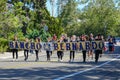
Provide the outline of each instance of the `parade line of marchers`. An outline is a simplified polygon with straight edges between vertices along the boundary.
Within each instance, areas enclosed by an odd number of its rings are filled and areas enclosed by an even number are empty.
[[[30,50],[28,49],[33,50],[41,50],[39,49],[46,50],[52,50],[50,51],[59,50],[92,50],[101,49],[99,50],[104,49],[104,42],[102,41],[91,41],[93,42],[88,41],[74,42],[66,42],[68,43],[62,42],[63,43],[57,42],[42,42],[38,43],[34,42],[28,42],[18,41],[20,42],[16,41],[10,41],[9,44],[9,48],[12,49],[26,49]]]

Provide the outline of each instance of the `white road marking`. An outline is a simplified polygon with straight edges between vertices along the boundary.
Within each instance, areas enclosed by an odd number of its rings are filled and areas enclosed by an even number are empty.
[[[81,71],[68,75],[62,76],[64,77],[59,77],[53,80],[60,80],[70,77],[83,73],[88,71],[93,70],[97,68],[101,67],[113,61],[118,60],[119,57],[120,59],[120,54],[119,56],[111,60],[99,65],[85,70]]]

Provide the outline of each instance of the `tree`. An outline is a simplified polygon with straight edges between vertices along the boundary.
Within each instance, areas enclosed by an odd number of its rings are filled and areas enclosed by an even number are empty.
[[[80,19],[84,21],[83,22],[82,26],[86,27],[85,28],[85,33],[88,34],[88,33],[90,34],[91,32],[95,34],[98,33],[100,33],[106,36],[106,34],[109,35],[117,36],[116,30],[117,26],[117,23],[115,22],[119,22],[117,20],[118,13],[116,12],[118,12],[116,8],[115,9],[115,5],[113,1],[114,0],[94,0],[94,3],[93,1],[89,2],[89,3],[84,9],[84,10],[83,14],[82,14]]]
[[[61,14],[62,10],[66,4],[67,4],[68,0],[57,0],[57,12],[58,16]]]
[[[48,29],[51,35],[56,34],[59,38],[60,36],[64,31],[64,28],[62,27],[61,20],[60,18],[49,17],[49,20],[48,25],[49,29]]]
[[[116,2],[113,0],[75,0],[77,1],[73,0],[68,0],[68,1],[64,7],[63,9],[62,7],[62,11],[59,16],[61,19],[62,26],[65,28],[66,33],[68,33],[68,35],[76,34],[77,35],[84,34],[88,34],[92,33],[95,34],[99,34],[99,33],[105,36],[110,35],[116,36],[119,35],[118,29],[118,25],[120,24],[119,18],[120,19],[119,9],[119,5],[120,1],[118,0],[116,0]],[[86,6],[81,9],[77,9],[79,8],[78,5],[82,5]]]
[[[21,3],[22,5],[21,6],[22,10],[19,11],[17,8],[21,7],[19,6],[17,6],[15,10],[16,10],[15,13],[16,14],[21,14],[19,15],[24,16],[24,19],[21,19],[23,25],[21,29],[22,29],[22,31],[24,34],[25,36],[27,33],[27,28],[36,29],[40,30],[43,26],[41,25],[43,21],[44,20],[45,20],[44,14],[44,10],[47,10],[45,6],[46,4],[46,0],[12,0],[8,2],[14,5],[12,6],[16,6],[16,4]]]
[[[60,15],[57,16],[60,18],[61,18],[61,24],[64,29],[65,27],[65,31],[68,31],[65,33],[69,33],[70,29],[73,30],[72,32],[76,31],[74,29],[74,27],[77,27],[78,24],[79,26],[78,21],[78,12],[79,12],[77,8],[77,4],[79,4],[74,0],[68,0],[65,5],[62,9]],[[77,25],[75,25],[75,24],[76,24]]]
[[[9,38],[11,33],[14,33],[15,34],[20,26],[22,26],[20,19],[18,15],[14,15],[15,13],[14,8],[13,10],[9,10],[7,3],[7,1],[2,1],[6,4],[4,4],[5,9],[1,10],[0,18],[1,16],[0,20],[1,18],[0,31],[1,37],[8,39]],[[20,9],[15,9],[18,10]],[[2,4],[2,3],[1,2],[1,4]],[[17,5],[17,4],[16,3],[16,5]],[[7,8],[6,9],[6,7],[7,7]]]

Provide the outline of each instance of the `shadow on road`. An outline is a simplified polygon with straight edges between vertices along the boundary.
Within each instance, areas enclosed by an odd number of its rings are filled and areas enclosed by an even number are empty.
[[[79,64],[80,66],[70,66],[54,67],[53,68],[47,67],[39,68],[23,69],[0,69],[0,79],[10,79],[8,80],[13,79],[13,80],[16,79],[24,80],[22,79],[38,80],[45,80],[52,79],[66,75],[67,75],[80,71],[90,68],[100,64],[104,63],[104,61],[102,62],[97,63],[99,64],[92,63],[94,62],[86,63],[77,62],[75,63],[68,63],[66,64],[71,64],[76,65],[74,64]],[[98,68],[94,70],[87,72],[84,73],[80,75],[77,75],[71,78],[67,78],[71,80],[75,79],[78,80],[80,78],[81,80],[84,79],[92,79],[88,76],[98,76],[100,80],[103,76],[105,78],[109,77],[111,78],[117,76],[115,75],[119,75],[120,77],[120,69],[119,71],[120,67],[119,64],[115,61],[114,60],[114,64],[108,64],[100,68]],[[88,65],[91,64],[91,67],[89,66],[84,66],[87,65]],[[117,63],[117,66],[113,65],[116,63]],[[82,66],[80,65],[84,64],[86,65]],[[113,76],[110,76],[111,75]]]
[[[114,61],[110,63],[103,66],[90,71],[77,75],[73,77],[66,78],[66,80],[72,80],[76,79],[85,80],[120,80],[120,64],[119,66],[120,62],[120,61]]]

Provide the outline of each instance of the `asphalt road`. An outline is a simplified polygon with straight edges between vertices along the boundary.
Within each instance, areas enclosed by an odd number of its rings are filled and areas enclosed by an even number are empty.
[[[0,62],[0,80],[120,80],[120,56],[119,52],[120,48],[119,46],[116,46],[116,48],[115,53],[111,54],[107,53],[106,51],[105,55],[104,53],[97,64],[94,62],[94,58],[93,61],[91,58],[87,59],[87,62],[85,63],[82,62],[82,55],[79,51],[79,53],[76,53],[75,60],[74,62],[69,62],[69,52],[65,52],[64,54],[65,54],[62,62],[58,62],[56,52],[51,56],[51,61],[49,62],[46,61],[46,54],[44,53],[39,53],[39,61],[37,62],[35,62],[35,54],[30,55],[28,61],[26,62],[24,61],[24,57],[19,57],[19,59],[18,60],[13,62],[12,59],[1,59]],[[18,54],[22,54],[24,53],[20,53]],[[43,54],[45,55],[40,55]]]

